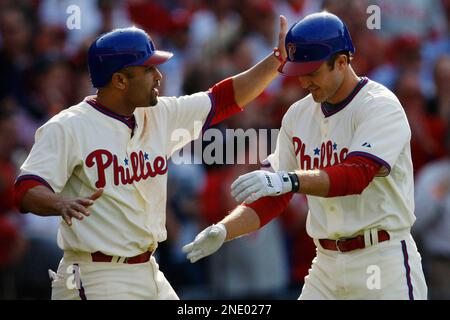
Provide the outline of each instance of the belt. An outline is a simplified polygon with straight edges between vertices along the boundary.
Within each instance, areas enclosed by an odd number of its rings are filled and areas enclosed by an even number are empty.
[[[131,257],[121,257],[106,255],[99,251],[93,253],[91,253],[92,261],[93,262],[112,262],[130,264],[136,264],[148,262],[153,252],[152,251],[148,251],[138,255]]]
[[[364,237],[362,234],[353,238],[332,240],[333,239],[319,239],[319,243],[324,249],[329,250],[335,251],[344,252],[352,251],[358,249],[362,249],[366,247]],[[378,242],[386,241],[390,239],[389,233],[384,230],[378,230]]]

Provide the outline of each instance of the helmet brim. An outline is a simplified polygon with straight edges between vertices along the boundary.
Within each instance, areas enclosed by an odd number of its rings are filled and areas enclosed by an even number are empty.
[[[151,65],[158,65],[163,63],[169,60],[173,55],[173,53],[171,52],[166,51],[156,50],[153,55],[149,57],[146,61],[144,61],[142,65],[148,66]]]
[[[320,68],[320,67],[324,61],[320,61],[300,62],[294,62],[286,61],[285,63],[280,66],[278,70],[282,75],[289,76],[304,76],[315,71]]]

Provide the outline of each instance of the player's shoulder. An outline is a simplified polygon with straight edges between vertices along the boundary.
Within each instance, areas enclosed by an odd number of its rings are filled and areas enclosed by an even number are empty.
[[[61,126],[65,128],[69,128],[74,124],[79,124],[80,120],[88,114],[91,109],[88,104],[84,101],[79,103],[61,111],[48,120],[42,127],[57,126]]]
[[[300,120],[310,121],[310,117],[318,108],[313,107],[318,104],[314,100],[311,93],[303,98],[293,103],[288,109],[283,117],[283,121],[282,122],[283,126],[290,126],[292,121],[298,122],[300,118]]]
[[[450,159],[446,158],[444,159],[440,159],[427,164],[418,172],[417,177],[417,181],[425,179],[427,179],[427,181],[437,181],[441,180],[439,178],[450,174]]]
[[[362,105],[366,106],[366,108],[375,108],[380,109],[384,108],[389,109],[395,108],[399,109],[403,109],[400,102],[394,93],[389,89],[383,85],[375,81],[368,79],[368,82],[364,89],[364,93],[365,93],[362,97]]]
[[[199,103],[210,102],[209,96],[207,92],[198,92],[193,94],[180,96],[179,97],[173,96],[164,96],[158,97],[158,102],[151,110],[156,111],[162,109],[169,109],[185,104],[194,104]]]

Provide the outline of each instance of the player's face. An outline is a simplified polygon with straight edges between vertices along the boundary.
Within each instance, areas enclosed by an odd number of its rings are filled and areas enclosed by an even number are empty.
[[[153,106],[157,104],[157,98],[159,94],[158,87],[160,86],[160,82],[163,76],[155,66],[138,66],[131,69],[132,76],[128,78],[128,84],[126,93],[127,99],[131,105],[135,106],[136,108],[140,107],[144,107]]]
[[[304,76],[300,76],[298,79],[303,89],[309,90],[315,102],[319,103],[326,102],[335,103],[338,101],[333,101],[333,98],[340,87],[344,79],[344,74],[342,66],[338,66],[338,62],[336,60],[335,66],[332,71],[326,61],[322,64],[319,69],[315,71]]]

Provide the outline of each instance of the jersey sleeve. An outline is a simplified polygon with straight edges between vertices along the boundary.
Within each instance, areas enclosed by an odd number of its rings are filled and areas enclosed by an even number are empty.
[[[278,171],[282,170],[287,171],[293,171],[298,169],[299,167],[295,152],[292,131],[289,125],[290,114],[289,110],[284,117],[282,123],[278,136],[275,150],[273,154],[269,155],[267,159],[269,163],[263,163],[263,167],[264,166],[270,165],[274,171]]]
[[[168,146],[168,154],[172,155],[177,150],[181,148],[191,141],[197,139],[201,134],[210,124],[214,116],[215,108],[211,94],[206,92],[201,92],[196,94],[177,97],[167,97],[161,98],[162,107],[167,117],[164,122],[167,124]]]
[[[407,118],[400,104],[389,100],[369,104],[356,115],[355,129],[347,157],[356,156],[362,156],[370,158],[382,166],[377,176],[387,176],[396,162],[405,145],[409,143],[411,136],[411,132]]]
[[[38,129],[35,135],[35,142],[29,155],[21,167],[20,173],[17,181],[34,180],[50,187],[54,192],[58,193],[62,191],[74,168],[80,161],[76,155],[77,145],[75,141],[69,133],[67,129],[64,129],[63,125],[58,123],[53,122],[46,124]]]

